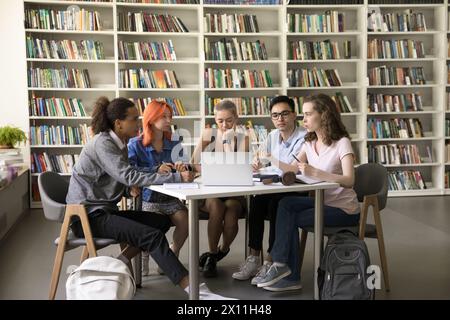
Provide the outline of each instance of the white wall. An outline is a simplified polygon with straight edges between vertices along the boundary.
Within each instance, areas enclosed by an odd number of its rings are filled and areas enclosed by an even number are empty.
[[[27,94],[26,61],[26,51],[24,31],[24,18],[23,1],[19,0],[0,0],[0,45],[1,43],[0,55],[0,126],[7,125],[13,125],[18,127],[25,131],[28,137],[29,130]],[[27,161],[29,158],[27,148],[24,148],[24,156]]]

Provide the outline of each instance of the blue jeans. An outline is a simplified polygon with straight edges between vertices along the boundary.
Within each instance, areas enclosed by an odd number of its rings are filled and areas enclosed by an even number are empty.
[[[292,272],[290,276],[286,278],[287,280],[300,281],[299,250],[299,228],[304,227],[309,227],[314,225],[314,206],[315,199],[310,197],[297,197],[296,196],[283,198],[279,203],[277,213],[275,240],[271,254],[273,261],[283,263],[287,263]],[[341,209],[324,205],[324,226],[330,227],[349,226],[358,225],[360,214],[354,214],[350,215],[346,213]]]

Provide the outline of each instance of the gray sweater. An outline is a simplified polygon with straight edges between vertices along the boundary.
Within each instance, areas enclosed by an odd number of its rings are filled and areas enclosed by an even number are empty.
[[[126,188],[135,185],[141,187],[148,186],[152,184],[161,184],[165,182],[181,182],[180,173],[168,174],[148,173],[130,165],[128,159],[127,148],[120,148],[108,132],[102,132],[94,137],[83,149],[78,160],[73,169],[68,192],[66,199],[67,204],[84,204],[89,214],[98,209],[102,209],[107,212],[113,212],[118,210],[117,205],[123,195]]]

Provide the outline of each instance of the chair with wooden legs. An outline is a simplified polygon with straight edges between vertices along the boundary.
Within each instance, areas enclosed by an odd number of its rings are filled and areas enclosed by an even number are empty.
[[[45,217],[49,220],[57,222],[62,224],[60,235],[53,243],[57,246],[57,250],[52,273],[49,295],[49,299],[53,300],[55,297],[62,267],[64,253],[69,250],[79,247],[83,247],[80,263],[89,257],[97,257],[97,250],[113,244],[119,244],[116,240],[112,239],[98,238],[93,238],[91,231],[87,214],[83,205],[66,204],[66,197],[68,190],[68,182],[57,173],[51,172],[44,172],[38,176],[38,185]],[[79,238],[75,236],[69,227],[73,217],[79,217],[85,238]],[[126,245],[122,245],[121,254],[130,259],[138,252],[138,249]]]
[[[378,240],[378,244],[382,271],[386,291],[390,291],[390,287],[387,262],[383,232],[381,220],[380,211],[384,209],[386,205],[388,189],[388,174],[386,168],[380,164],[372,163],[359,165],[355,170],[355,180],[354,189],[357,195],[359,202],[362,202],[362,207],[359,226],[335,227],[324,227],[323,235],[329,236],[343,229],[351,231],[358,235],[361,240],[368,238],[374,238]],[[300,256],[300,269],[303,261],[308,232],[313,232],[313,227],[303,228],[301,235]],[[375,224],[367,224],[367,218],[370,205],[372,208]]]

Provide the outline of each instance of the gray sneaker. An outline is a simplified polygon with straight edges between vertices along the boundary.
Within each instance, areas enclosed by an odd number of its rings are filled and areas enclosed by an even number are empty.
[[[275,266],[275,264],[272,264],[272,265],[267,272],[266,275],[263,280],[256,285],[259,287],[265,287],[274,285],[276,283],[283,278],[290,275],[292,273],[291,272],[290,268],[286,265],[282,267],[278,266]]]
[[[259,269],[259,270],[255,277],[252,278],[251,283],[252,285],[256,285],[262,281],[265,277],[267,272],[272,264],[271,262],[265,262]]]
[[[274,292],[281,292],[297,290],[303,289],[300,281],[295,281],[284,279],[282,279],[277,282],[271,286],[263,287],[263,289]]]

